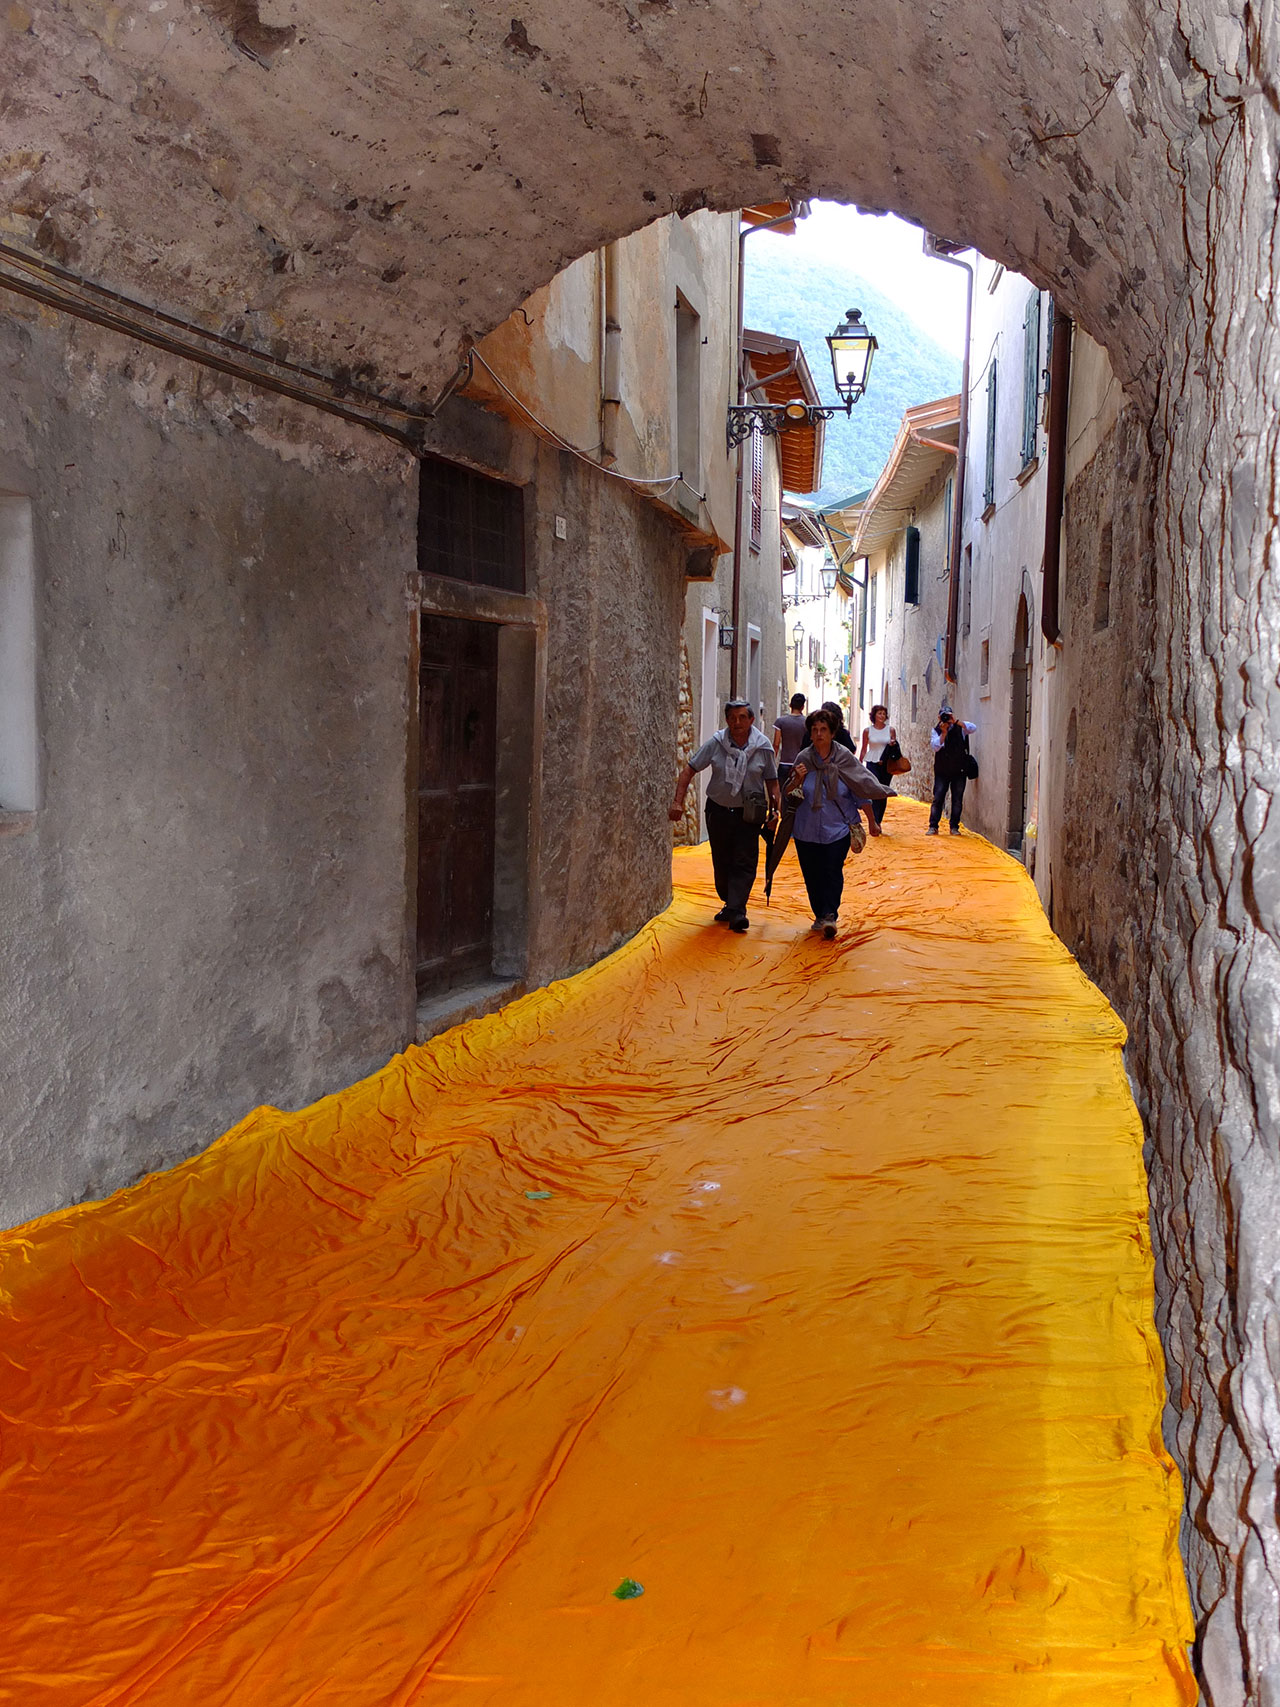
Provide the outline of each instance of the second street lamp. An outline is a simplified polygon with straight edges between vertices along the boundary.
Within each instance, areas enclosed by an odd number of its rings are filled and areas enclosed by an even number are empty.
[[[835,388],[840,399],[838,405],[810,404],[794,401],[783,404],[742,403],[729,406],[727,424],[727,445],[731,450],[756,430],[772,436],[831,419],[841,411],[849,417],[853,406],[865,392],[873,356],[879,344],[862,319],[860,309],[849,309],[840,325],[826,339],[831,357]]]

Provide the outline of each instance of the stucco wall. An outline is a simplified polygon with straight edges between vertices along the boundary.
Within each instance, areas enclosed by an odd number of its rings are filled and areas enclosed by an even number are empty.
[[[373,437],[235,387],[208,391],[207,375],[158,366],[124,344],[32,318],[0,324],[10,375],[0,452],[0,488],[29,493],[36,525],[39,695],[43,797],[39,811],[0,838],[0,914],[6,921],[0,1028],[6,1050],[0,1219],[11,1223],[70,1200],[101,1194],[201,1147],[261,1101],[298,1106],[375,1068],[414,1035],[413,969],[406,943],[406,752],[415,685],[409,680],[417,490],[412,460]],[[582,967],[630,935],[670,897],[670,838],[665,814],[674,750],[685,541],[673,522],[629,490],[473,404],[456,401],[434,427],[434,448],[527,486],[529,591],[546,603],[545,701],[526,974],[534,984]]]
[[[200,401],[207,379],[156,364],[120,341],[26,316],[0,321],[5,376],[0,483],[29,491],[35,520],[43,804],[28,832],[0,839],[0,907],[6,947],[0,1006],[4,1058],[2,1218],[7,1222],[114,1186],[201,1147],[260,1101],[298,1105],[376,1067],[411,1034],[403,897],[407,623],[403,590],[414,552],[414,492],[403,457],[364,433],[305,424],[291,408],[220,390]]]

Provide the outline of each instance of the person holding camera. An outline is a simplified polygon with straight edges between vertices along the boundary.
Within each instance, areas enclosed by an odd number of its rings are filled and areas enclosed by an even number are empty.
[[[724,706],[726,724],[691,755],[679,774],[668,818],[678,823],[684,816],[687,791],[696,773],[709,767],[711,771],[706,793],[705,820],[711,851],[715,888],[723,906],[714,918],[740,933],[750,928],[746,908],[758,867],[760,837],[767,823],[776,820],[781,802],[773,744],[754,725],[754,712],[749,700],[733,699]]]
[[[934,780],[929,823],[926,835],[938,835],[941,816],[950,795],[949,825],[952,836],[960,833],[961,816],[966,782],[977,775],[977,765],[970,754],[969,737],[978,728],[975,723],[956,719],[950,706],[944,703],[930,739],[934,755]]]

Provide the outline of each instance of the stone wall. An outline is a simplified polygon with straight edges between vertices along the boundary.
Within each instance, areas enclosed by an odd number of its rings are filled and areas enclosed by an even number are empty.
[[[1162,1322],[1178,1403],[1177,1444],[1191,1480],[1187,1556],[1203,1620],[1200,1661],[1212,1707],[1275,1707],[1280,1700],[1280,1531],[1277,1524],[1277,1475],[1280,1468],[1280,814],[1275,801],[1280,775],[1280,329],[1276,314],[1280,21],[1274,8],[1234,15],[1202,3],[1185,20],[1204,143],[1185,160],[1191,287],[1169,345],[1189,355],[1171,367],[1157,428],[1163,439],[1156,512],[1157,576],[1153,685],[1162,735],[1155,862],[1155,921],[1149,966],[1152,1189],[1162,1266]]]
[[[6,1094],[0,1116],[0,1219],[9,1224],[66,1202],[102,1194],[197,1150],[262,1101],[297,1107],[376,1068],[415,1034],[405,774],[417,684],[411,680],[417,465],[378,438],[89,331],[32,314],[0,322],[7,386],[0,432],[0,489],[29,494],[35,519],[42,800],[36,813],[0,815],[0,907],[7,954],[0,1003]],[[636,931],[670,896],[669,796],[676,759],[677,658],[687,547],[672,521],[619,483],[474,405],[456,402],[435,425],[433,446],[526,486],[529,590],[546,606],[540,777],[536,780],[526,979],[538,984],[588,964]]]
[[[7,1224],[73,1199],[98,1195],[201,1147],[262,1101],[298,1105],[376,1068],[411,1034],[412,1002],[404,939],[404,784],[409,623],[403,589],[414,559],[414,493],[405,456],[345,427],[317,430],[294,411],[152,359],[118,340],[32,315],[0,321],[5,379],[0,484],[30,494],[35,524],[43,804],[26,830],[0,840],[0,916],[5,920],[0,1032],[4,1045],[2,1217]]]

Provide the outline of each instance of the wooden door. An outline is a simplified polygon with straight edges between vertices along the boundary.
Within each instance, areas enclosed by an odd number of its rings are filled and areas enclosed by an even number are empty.
[[[422,616],[419,703],[417,978],[419,994],[436,993],[486,975],[491,972],[496,790],[495,779],[498,627],[490,624],[426,615]]]

